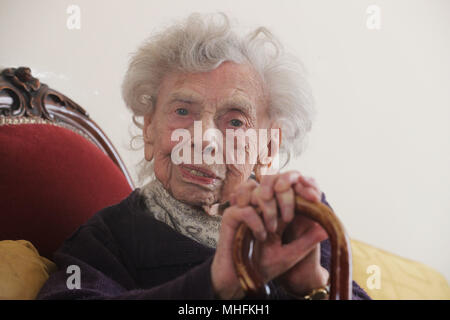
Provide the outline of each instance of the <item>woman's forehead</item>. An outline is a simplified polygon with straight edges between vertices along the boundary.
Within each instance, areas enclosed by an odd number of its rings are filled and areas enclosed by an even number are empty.
[[[175,95],[180,98],[195,102],[195,101],[213,99],[222,99],[229,98],[233,96],[242,96],[254,101],[262,95],[262,85],[255,73],[249,66],[232,63],[224,63],[217,68],[211,71],[194,73],[171,73],[164,77],[159,95],[166,95],[168,99],[173,99]]]

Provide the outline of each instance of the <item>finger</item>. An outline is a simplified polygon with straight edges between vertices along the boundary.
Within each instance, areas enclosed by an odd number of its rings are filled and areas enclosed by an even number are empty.
[[[295,217],[293,222],[289,224],[289,230],[291,233],[291,239],[297,239],[302,237],[311,232],[311,230],[315,228],[316,229],[318,228],[321,233],[320,235],[328,239],[328,235],[324,228],[323,228],[321,224],[316,221],[312,220],[312,219],[301,214]]]
[[[284,233],[286,229],[289,225],[290,224],[286,222],[281,219],[278,219],[277,225],[277,229],[276,232],[280,238],[282,238]]]
[[[283,221],[288,223],[289,222],[294,218],[295,196],[294,191],[292,188],[288,188],[286,191],[282,192],[278,192],[277,191],[276,196],[278,203],[279,208],[280,206],[281,216]]]
[[[292,222],[290,222],[285,231],[283,235],[283,238],[288,242],[290,242],[303,236],[311,227],[315,222],[312,220],[301,214],[294,216],[294,218]]]
[[[299,182],[308,187],[317,188],[315,189],[319,190],[319,187],[315,179],[311,177],[307,177],[300,175],[298,179],[298,183]]]
[[[257,182],[253,180],[250,181],[241,185],[236,192],[236,205],[239,207],[244,207],[248,206],[251,200],[251,194],[253,190],[254,189],[258,186]]]
[[[321,191],[318,190],[312,187],[306,187],[300,183],[297,183],[294,188],[295,192],[302,197],[307,200],[313,202],[320,202],[321,200]]]
[[[294,241],[287,244],[282,247],[282,255],[286,257],[291,257],[290,263],[296,264],[296,263],[304,258],[313,249],[321,242],[328,238],[328,236],[324,229],[319,225],[315,223],[314,227],[310,228],[304,235]]]
[[[264,241],[267,235],[263,222],[261,218],[257,213],[253,207],[249,206],[243,208],[231,207],[225,210],[222,223],[225,228],[224,232],[225,232],[224,236],[229,236],[230,238],[234,238],[234,234],[241,223],[245,223],[249,228],[252,232],[255,238],[259,240]],[[227,225],[230,228],[226,228]]]
[[[267,201],[273,198],[274,196],[274,192],[273,188],[278,176],[279,175],[263,175],[260,182],[261,191],[260,196],[261,196],[263,200]]]
[[[251,203],[258,206],[261,210],[264,220],[265,226],[269,232],[276,232],[277,228],[277,216],[278,212],[277,207],[277,203],[275,199],[272,199],[266,202],[261,196],[261,187],[259,186],[253,190]]]
[[[270,232],[276,232],[278,226],[277,217],[278,216],[277,203],[275,199],[273,199],[269,201],[261,201],[259,205],[259,206],[262,210],[263,214],[264,222],[267,228]]]
[[[236,195],[234,192],[230,194],[230,200],[229,198],[230,204],[231,206],[235,206],[236,204]]]
[[[274,191],[277,192],[283,192],[288,190],[293,185],[298,182],[298,180],[301,175],[298,171],[289,171],[279,175],[274,185]]]

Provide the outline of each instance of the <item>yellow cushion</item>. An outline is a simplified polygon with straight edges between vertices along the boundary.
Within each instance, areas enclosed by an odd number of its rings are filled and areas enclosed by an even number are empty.
[[[446,280],[442,275],[426,265],[394,255],[388,252],[356,240],[351,240],[353,263],[353,278],[359,285],[365,289],[372,299],[450,299],[450,288]],[[34,299],[50,274],[56,270],[56,265],[44,257],[41,257],[36,249],[30,242],[23,240],[12,241],[6,240],[0,242],[0,299]],[[377,275],[375,271],[379,271],[380,280],[378,289],[373,279]]]
[[[423,264],[397,256],[388,252],[356,240],[351,240],[353,263],[353,279],[362,287],[363,287],[372,299],[397,300],[410,299],[414,300],[418,299],[422,300],[433,299],[450,299],[450,288],[444,276],[433,269]],[[379,288],[377,288],[377,282],[373,279],[378,275],[377,270],[380,277]]]
[[[48,278],[50,273],[56,270],[56,265],[44,257],[41,257],[36,249],[30,242],[23,240],[13,241],[9,240],[0,241],[0,299],[34,299],[45,282]]]

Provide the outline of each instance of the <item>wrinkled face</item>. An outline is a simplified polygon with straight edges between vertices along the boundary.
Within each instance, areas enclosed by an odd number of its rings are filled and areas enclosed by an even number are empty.
[[[165,187],[176,199],[192,205],[203,206],[228,200],[230,195],[237,186],[248,179],[255,166],[255,161],[250,161],[251,157],[247,154],[245,158],[245,163],[226,163],[225,155],[227,150],[226,129],[241,129],[245,131],[250,128],[255,129],[268,127],[267,106],[261,83],[258,77],[250,67],[229,62],[224,62],[215,70],[208,72],[184,74],[180,73],[172,73],[165,76],[159,89],[156,107],[153,112],[145,117],[143,133],[146,141],[145,148],[146,160],[154,159],[155,174]],[[190,133],[190,137],[194,138],[194,127],[199,130],[199,123],[203,134],[209,129],[213,128],[223,133],[222,147],[224,156],[223,164],[206,164],[204,160],[199,164],[194,161],[195,153],[204,152],[207,145],[211,146],[211,142],[200,138],[200,146],[194,147],[194,140],[189,141],[191,163],[175,164],[171,157],[172,151],[176,145],[180,145],[180,139],[172,140],[172,133],[178,129],[184,129]],[[239,148],[239,143],[236,138],[233,143],[235,148]],[[219,150],[209,150],[212,156]]]

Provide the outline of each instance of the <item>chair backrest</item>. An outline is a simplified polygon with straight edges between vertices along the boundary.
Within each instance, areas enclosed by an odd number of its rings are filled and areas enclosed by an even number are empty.
[[[67,97],[43,84],[33,77],[29,68],[5,68],[0,75],[0,240],[9,240],[22,239],[31,241],[44,256],[51,257],[52,252],[79,226],[100,209],[118,202],[128,195],[135,187],[119,154],[105,134],[83,108]]]

